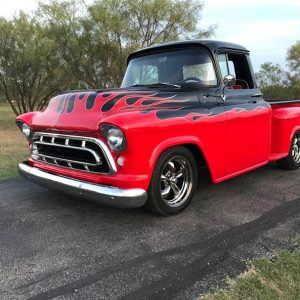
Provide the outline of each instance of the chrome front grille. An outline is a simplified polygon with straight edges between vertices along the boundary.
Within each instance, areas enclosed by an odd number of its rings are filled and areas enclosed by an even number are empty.
[[[31,149],[32,153],[31,156],[34,160],[58,166],[90,172],[99,173],[111,174],[116,172],[116,167],[113,159],[106,145],[100,140],[95,138],[78,136],[44,133],[38,132],[34,134]]]

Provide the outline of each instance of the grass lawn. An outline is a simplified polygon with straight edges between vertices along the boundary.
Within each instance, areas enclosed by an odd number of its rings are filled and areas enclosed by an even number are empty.
[[[15,123],[15,115],[12,111],[10,107],[6,105],[0,105],[0,139],[1,143],[0,150],[0,179],[2,179],[17,176],[17,164],[22,161],[28,158],[29,155],[28,144],[26,140],[20,131],[17,127]]]
[[[258,259],[254,261],[251,269],[247,272],[241,275],[236,280],[229,279],[227,289],[217,291],[213,294],[204,296],[199,299],[204,300],[237,300],[254,299],[275,300],[277,299],[284,300],[288,299],[293,300],[300,299],[300,250],[299,248],[292,252],[286,251],[278,253],[278,258],[275,262],[265,259]]]

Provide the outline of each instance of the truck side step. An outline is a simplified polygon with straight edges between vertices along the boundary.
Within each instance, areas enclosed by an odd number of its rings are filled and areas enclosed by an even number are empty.
[[[271,153],[269,159],[269,161],[275,161],[283,158],[287,156],[289,154],[287,153]]]

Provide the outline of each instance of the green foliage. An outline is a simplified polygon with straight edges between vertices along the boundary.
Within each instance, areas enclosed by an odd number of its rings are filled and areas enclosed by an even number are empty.
[[[138,47],[144,47],[176,40],[181,39],[210,36],[212,32],[212,28],[203,31],[197,28],[200,13],[204,4],[195,1],[185,0],[139,0],[135,1],[121,0],[99,0],[92,4],[88,9],[92,22],[95,22],[95,27],[96,31],[100,36],[104,34],[105,41],[115,41],[118,45]]]
[[[296,96],[296,98],[300,99],[300,41],[297,42],[297,43],[289,48],[287,54],[287,60],[290,71],[289,75],[288,76],[294,91],[294,93]]]
[[[259,88],[262,90],[265,99],[270,100],[286,100],[294,98],[294,92],[290,85],[288,73],[281,68],[278,64],[275,65],[270,62],[265,62],[267,63],[262,64],[258,73],[256,73],[256,77]]]
[[[281,68],[279,64],[274,65],[270,62],[265,62],[267,63],[262,64],[260,68],[260,70],[256,75],[257,81],[260,88],[264,89],[265,87],[272,86],[283,86],[288,83],[287,82],[287,73]]]
[[[56,55],[56,48],[54,40],[49,39],[45,34],[44,29],[36,20],[21,12],[17,17],[10,21],[0,18],[0,92],[10,104],[16,114],[36,109],[40,109],[51,95],[58,91],[61,85],[61,80],[59,71],[60,65],[59,61]]]
[[[300,41],[299,41],[294,45],[293,45],[288,49],[287,58],[288,64],[291,71],[292,72],[296,73],[299,77],[300,75]]]
[[[116,86],[120,86],[126,66],[126,60],[129,53],[139,48],[165,42],[194,37],[208,37],[215,31],[213,26],[205,30],[198,29],[199,17],[203,7],[197,1],[183,0],[98,0],[87,6],[82,0],[50,1],[46,3],[41,3],[32,17],[23,13],[12,20],[0,19],[0,95],[8,101],[16,114],[42,108],[52,95],[58,91],[68,89],[89,88],[96,89]]]
[[[0,152],[0,180],[3,179],[17,176],[17,164],[22,161],[28,159],[28,143],[24,137],[21,132],[16,126],[14,120],[14,114],[9,106],[7,105],[0,105],[0,139],[1,143]]]
[[[40,3],[37,13],[37,18],[41,24],[44,24],[44,30],[49,38],[55,41],[58,53],[58,56],[62,63],[61,70],[64,75],[64,82],[69,82],[69,88],[97,88],[98,79],[97,75],[97,71],[103,67],[102,62],[97,60],[99,56],[99,52],[103,52],[99,40],[94,40],[91,35],[89,26],[85,26],[88,22],[86,19],[86,8],[77,1],[51,1],[50,4],[46,4]]]
[[[208,300],[223,300],[266,299],[276,299],[280,300],[289,299],[300,299],[300,250],[298,249],[293,252],[286,251],[279,253],[278,258],[275,262],[262,258],[254,261],[252,269],[244,274],[240,275],[236,280],[228,280],[228,288],[224,290],[220,290],[211,295],[205,296],[199,299]]]
[[[275,65],[270,62],[265,63],[261,65],[260,71],[256,75],[258,85],[261,89],[264,95],[264,98],[268,100],[281,100],[296,99],[300,99],[300,42],[298,42],[294,45],[288,49],[287,56],[287,62],[289,67],[289,71],[285,71],[277,64]]]
[[[297,92],[296,88],[293,87],[289,85],[287,86],[267,86],[260,89],[262,90],[264,97],[264,99],[269,100],[286,100],[299,99],[300,97],[299,93]]]
[[[206,30],[199,30],[198,25],[199,16],[202,9],[202,4],[187,0],[140,0],[136,1],[122,0],[97,0],[89,6],[82,5],[77,1],[72,1],[52,1],[48,4],[40,4],[39,13],[39,19],[43,24],[47,24],[48,33],[56,42],[60,50],[61,55],[66,64],[67,72],[78,87],[93,88],[104,88],[120,85],[126,66],[126,61],[128,54],[137,49],[155,44],[191,37],[208,37],[214,30],[212,26]]]

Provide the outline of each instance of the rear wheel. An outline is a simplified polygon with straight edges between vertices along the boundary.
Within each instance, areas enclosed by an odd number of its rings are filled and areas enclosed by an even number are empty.
[[[175,147],[167,150],[160,156],[155,167],[149,189],[148,190],[148,200],[146,207],[153,212],[163,215],[168,215],[177,214],[187,206],[191,199],[195,191],[197,182],[198,173],[196,161],[190,151],[183,147]]]
[[[290,151],[288,156],[278,161],[277,163],[280,168],[288,170],[294,170],[299,168],[300,166],[300,131],[299,131],[297,132],[296,132],[292,140]]]

